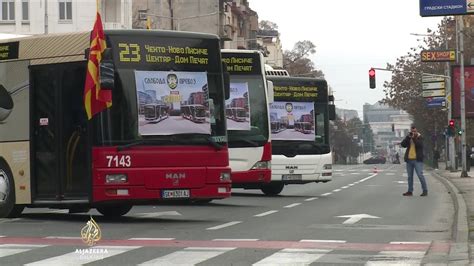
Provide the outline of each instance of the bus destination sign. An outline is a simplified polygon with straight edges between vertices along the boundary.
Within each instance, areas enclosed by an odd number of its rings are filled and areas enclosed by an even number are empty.
[[[4,43],[0,44],[0,61],[10,60],[14,59],[18,59],[19,55],[19,42],[10,42],[8,43]]]
[[[287,101],[310,102],[328,102],[327,84],[324,80],[320,80],[305,78],[286,78],[283,77],[279,78],[268,78],[273,82],[274,86],[274,95],[275,101]]]
[[[212,49],[212,44],[206,40],[182,39],[179,43],[172,39],[164,38],[138,38],[132,41],[129,39],[126,40],[117,36],[109,36],[114,52],[115,62],[122,67],[131,68],[141,65],[156,66],[160,64],[165,64],[172,68],[179,68],[188,67],[200,69],[212,64],[215,59],[210,57],[210,49]]]
[[[222,60],[227,66],[227,70],[230,74],[239,75],[257,75],[261,74],[261,69],[259,69],[260,65],[260,57],[258,53],[222,53]]]

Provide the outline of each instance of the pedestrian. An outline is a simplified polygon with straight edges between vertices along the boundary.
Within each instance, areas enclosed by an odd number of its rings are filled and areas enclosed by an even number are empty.
[[[395,156],[396,160],[395,163],[397,164],[401,164],[400,163],[399,153],[397,151]]]
[[[438,150],[436,148],[433,153],[433,168],[436,170],[438,170],[439,167],[438,162],[440,158],[440,154]]]
[[[425,178],[423,174],[423,139],[421,135],[417,130],[415,126],[412,126],[409,134],[401,143],[402,147],[406,148],[406,151],[404,157],[406,164],[407,173],[408,177],[408,191],[402,194],[405,196],[413,196],[413,180],[414,170],[415,170],[421,184],[422,190],[422,194],[419,196],[428,196],[428,191],[427,186]]]

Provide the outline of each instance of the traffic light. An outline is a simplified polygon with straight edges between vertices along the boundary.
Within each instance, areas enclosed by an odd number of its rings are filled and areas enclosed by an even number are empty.
[[[457,132],[457,134],[461,136],[463,132],[462,129],[458,129]]]
[[[449,126],[450,128],[454,128],[455,124],[455,120],[449,120]]]
[[[447,129],[448,136],[454,136],[455,132],[455,120],[449,120],[448,126]]]
[[[369,71],[369,86],[371,89],[375,89],[376,88],[375,73],[376,75],[375,70],[374,68],[373,68],[372,67]]]

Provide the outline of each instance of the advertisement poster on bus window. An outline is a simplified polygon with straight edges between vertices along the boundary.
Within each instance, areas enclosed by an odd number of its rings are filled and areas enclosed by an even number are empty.
[[[271,126],[272,140],[292,140],[315,141],[315,127],[314,104],[313,102],[275,102],[270,105],[270,114]]]
[[[250,130],[250,124],[251,126],[250,118],[249,95],[248,83],[230,83],[230,98],[226,102],[227,130]]]
[[[140,135],[155,135],[192,134],[210,134],[211,130],[209,114],[209,107],[208,100],[209,98],[207,76],[206,72],[178,72],[156,71],[135,71],[135,79],[136,83],[138,107],[139,131]]]

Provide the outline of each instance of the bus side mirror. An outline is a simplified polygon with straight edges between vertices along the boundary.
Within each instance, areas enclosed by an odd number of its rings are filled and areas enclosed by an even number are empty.
[[[102,54],[102,60],[100,64],[100,84],[101,88],[113,89],[114,87],[115,71],[115,67],[113,61],[112,52],[110,48],[106,48]]]
[[[225,100],[228,100],[230,97],[230,75],[228,71],[227,70],[227,65],[223,62],[222,64],[223,74],[224,88]]]
[[[267,80],[267,91],[268,103],[270,104],[274,102],[274,86],[272,81]]]
[[[329,104],[328,106],[329,120],[333,121],[336,120],[336,108],[334,104]]]

